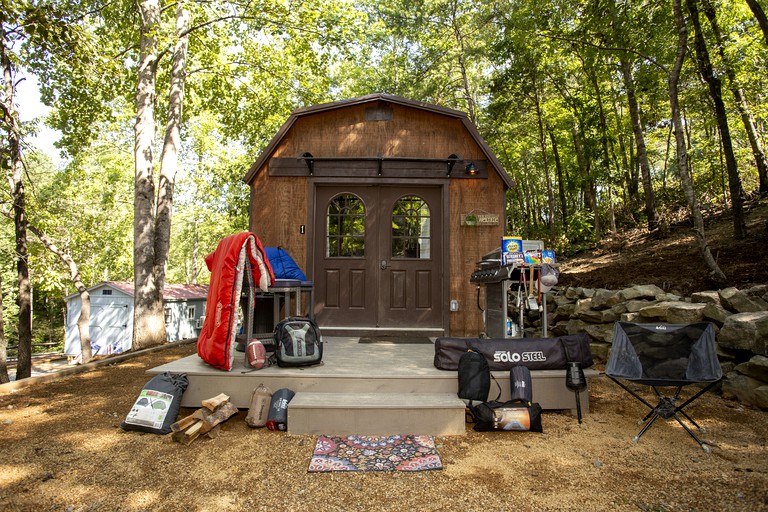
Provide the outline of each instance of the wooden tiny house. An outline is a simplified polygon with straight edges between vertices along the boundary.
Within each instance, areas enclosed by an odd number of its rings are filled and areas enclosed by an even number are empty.
[[[470,336],[483,331],[482,314],[477,305],[477,290],[468,280],[481,256],[499,247],[505,228],[505,193],[513,183],[465,113],[384,94],[373,95],[294,110],[243,179],[251,187],[250,228],[266,246],[283,246],[314,283],[314,313],[325,334],[408,334]]]

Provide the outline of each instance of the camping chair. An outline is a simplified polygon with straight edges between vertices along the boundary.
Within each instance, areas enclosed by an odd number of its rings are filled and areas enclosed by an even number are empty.
[[[615,322],[613,344],[605,372],[607,376],[651,410],[640,423],[646,422],[642,429],[633,439],[636,443],[659,417],[666,419],[674,418],[706,452],[711,452],[710,447],[704,444],[681,418],[681,416],[698,429],[703,430],[683,409],[689,405],[721,380],[723,373],[716,354],[715,332],[712,325],[706,322],[687,324],[638,324],[623,322]],[[621,381],[650,386],[659,400],[657,405],[652,405]],[[703,388],[679,405],[683,388],[692,384],[706,384]],[[665,394],[659,388],[674,388],[673,395]]]

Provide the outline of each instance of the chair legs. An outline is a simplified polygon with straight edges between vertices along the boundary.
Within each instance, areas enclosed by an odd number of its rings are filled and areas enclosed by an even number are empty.
[[[712,382],[700,390],[694,395],[680,405],[676,405],[680,398],[680,393],[683,386],[677,386],[673,396],[667,396],[660,392],[656,385],[651,387],[659,399],[658,404],[654,406],[621,382],[614,378],[609,376],[613,381],[650,409],[650,412],[640,421],[645,423],[641,430],[632,440],[637,443],[643,435],[659,417],[666,419],[674,418],[684,429],[707,453],[711,452],[711,448],[699,439],[699,438],[680,417],[681,414],[688,422],[699,430],[703,430],[683,409],[707,391],[717,384],[718,381]]]

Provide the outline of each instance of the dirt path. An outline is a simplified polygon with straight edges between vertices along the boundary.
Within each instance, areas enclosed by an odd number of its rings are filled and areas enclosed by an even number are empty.
[[[567,412],[545,412],[543,419],[544,433],[476,433],[436,439],[444,470],[418,473],[306,473],[316,438],[250,429],[244,422],[246,410],[226,422],[218,439],[201,439],[185,447],[164,436],[122,431],[119,426],[148,377],[145,370],[195,352],[192,344],[155,352],[111,366],[11,393],[0,392],[0,510],[117,511],[170,510],[483,510],[712,511],[735,510],[768,510],[768,424],[765,414],[708,394],[690,412],[707,430],[703,437],[715,447],[708,455],[675,423],[660,421],[636,444],[631,440],[645,411],[604,376],[593,381],[590,393],[592,410],[581,425]]]

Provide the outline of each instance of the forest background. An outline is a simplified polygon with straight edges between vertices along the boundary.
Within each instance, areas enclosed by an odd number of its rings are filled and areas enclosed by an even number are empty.
[[[504,0],[481,2],[462,0],[270,0],[227,2],[136,0],[1,0],[3,88],[0,92],[2,172],[9,186],[0,190],[0,378],[8,347],[18,346],[17,378],[29,376],[26,360],[36,346],[63,346],[64,297],[103,280],[133,280],[137,285],[137,319],[162,318],[163,283],[204,283],[203,258],[222,236],[247,229],[248,188],[241,182],[246,170],[295,108],[373,93],[386,93],[466,111],[517,185],[508,195],[507,232],[545,241],[564,257],[625,229],[640,229],[661,236],[671,223],[689,218],[703,258],[690,264],[708,266],[716,282],[728,282],[709,253],[701,211],[726,208],[732,215],[734,240],[748,237],[743,215],[745,201],[768,193],[768,164],[764,151],[768,111],[768,28],[765,0]],[[15,89],[24,72],[38,77],[42,102],[52,109],[43,118],[19,110]],[[44,125],[60,132],[58,163],[29,142]],[[134,348],[161,343],[164,331],[136,321]]]

